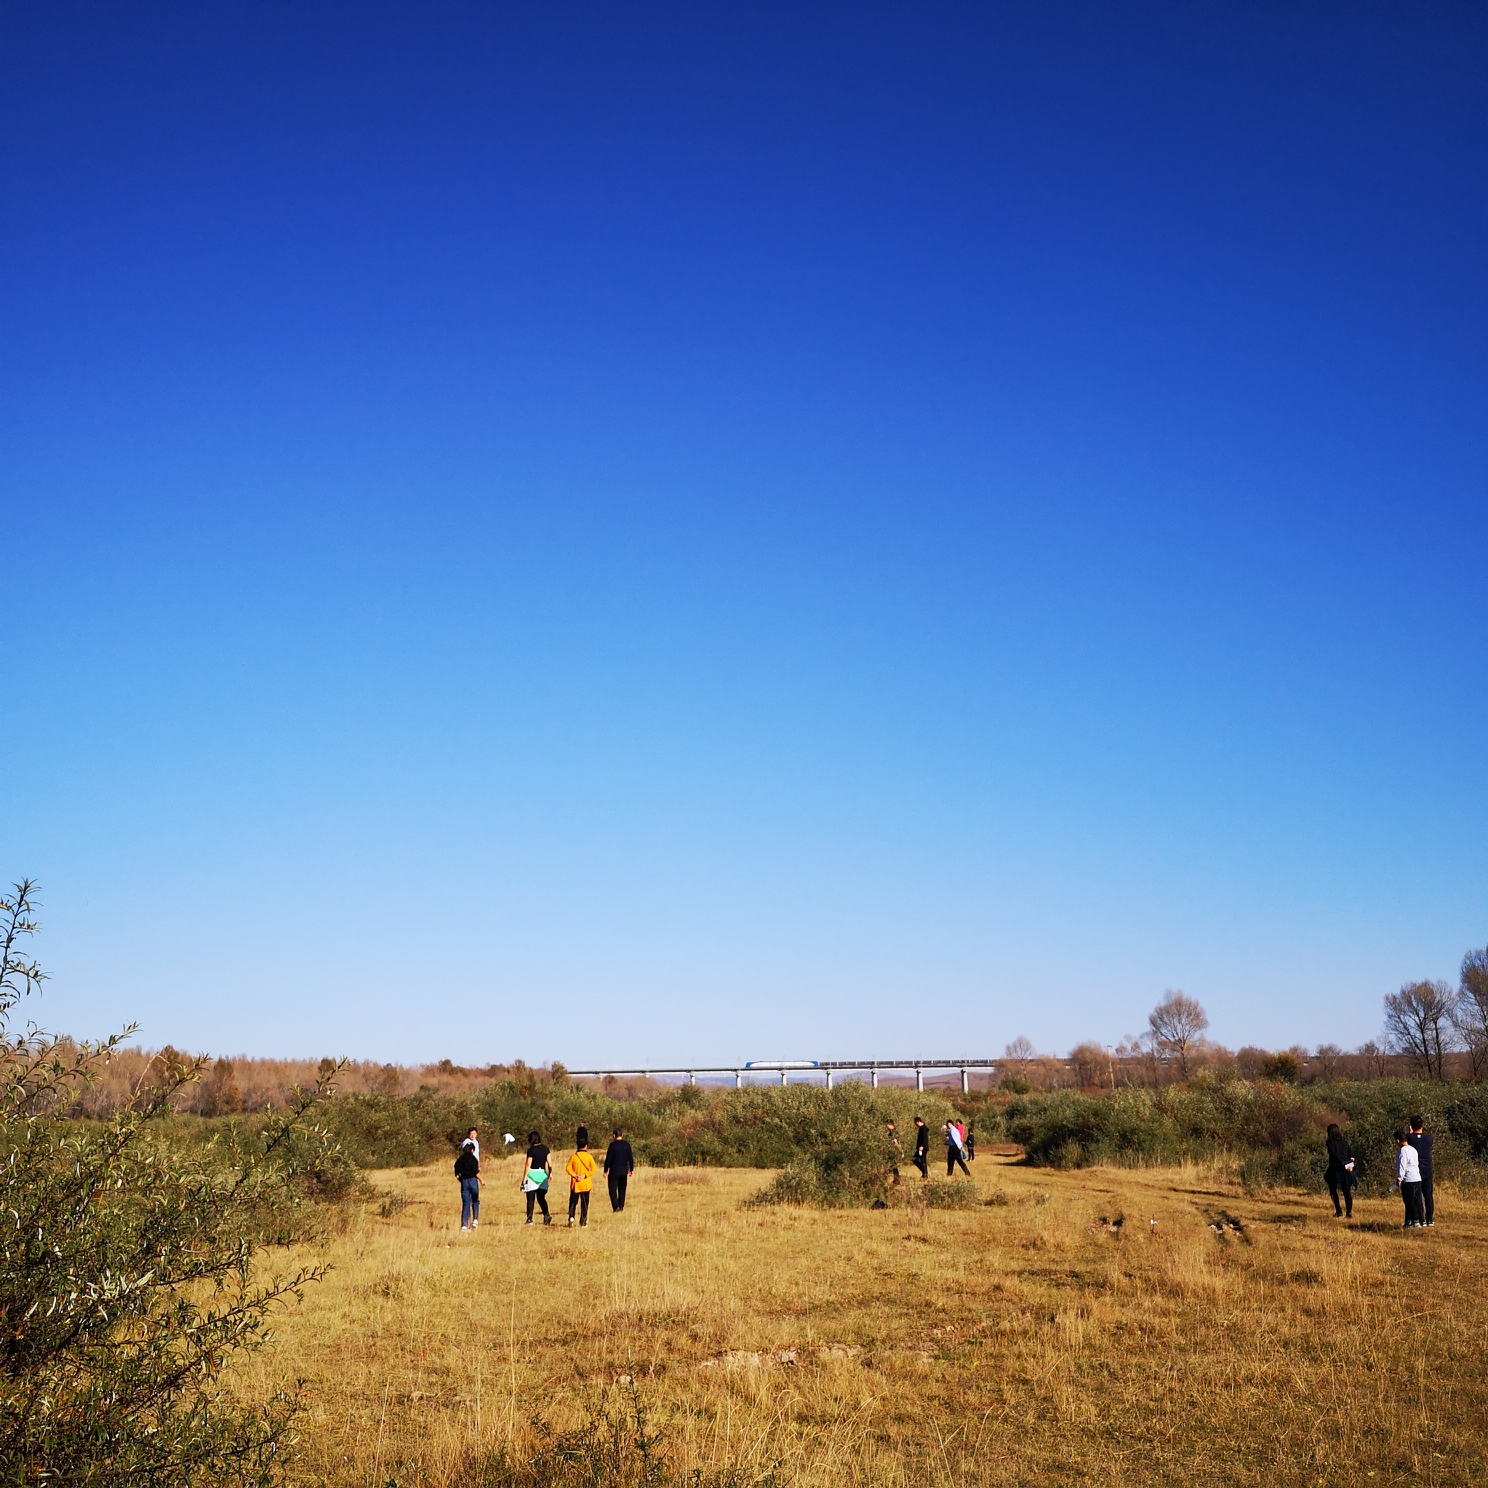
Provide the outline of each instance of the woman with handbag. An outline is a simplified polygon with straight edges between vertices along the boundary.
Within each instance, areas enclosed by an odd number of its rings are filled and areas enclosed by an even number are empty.
[[[1335,1217],[1352,1217],[1353,1192],[1356,1184],[1355,1163],[1350,1148],[1338,1124],[1332,1123],[1327,1126],[1326,1145],[1328,1161],[1324,1176],[1335,1207]],[[1340,1206],[1340,1192],[1343,1202]]]
[[[540,1132],[532,1129],[529,1133],[529,1143],[521,1189],[526,1194],[526,1224],[533,1223],[534,1205],[540,1206],[545,1226],[552,1222],[547,1200],[548,1188],[551,1175],[551,1157],[548,1147],[542,1143]]]

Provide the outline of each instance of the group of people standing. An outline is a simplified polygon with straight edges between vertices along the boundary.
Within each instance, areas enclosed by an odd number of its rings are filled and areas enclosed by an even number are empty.
[[[975,1141],[974,1130],[958,1119],[943,1123],[943,1135],[946,1145],[947,1177],[953,1176],[957,1164],[969,1178],[968,1161],[975,1160]],[[920,1115],[914,1117],[915,1133],[913,1163],[924,1179],[929,1177],[929,1154],[932,1140],[930,1128]],[[897,1157],[902,1151],[895,1123],[890,1119],[886,1124],[887,1135]],[[893,1170],[897,1181],[898,1169],[897,1164]]]
[[[520,1190],[526,1197],[526,1224],[533,1224],[535,1210],[541,1210],[544,1226],[553,1223],[548,1201],[552,1170],[552,1153],[537,1129],[529,1132]],[[594,1176],[600,1169],[591,1150],[587,1127],[580,1125],[575,1133],[575,1151],[563,1168],[570,1181],[567,1225],[587,1227]],[[460,1183],[462,1212],[461,1231],[478,1228],[480,1207],[480,1149],[477,1129],[471,1128],[463,1141],[453,1169]],[[620,1128],[615,1128],[602,1163],[613,1213],[625,1209],[629,1176],[635,1169],[633,1149]]]
[[[1433,1136],[1424,1130],[1424,1118],[1418,1115],[1410,1118],[1408,1131],[1396,1131],[1393,1136],[1397,1146],[1396,1178],[1405,1209],[1405,1229],[1434,1226],[1433,1158]],[[1356,1162],[1338,1124],[1334,1123],[1327,1127],[1326,1144],[1328,1161],[1324,1176],[1335,1208],[1335,1217],[1352,1218],[1354,1189],[1357,1183]]]

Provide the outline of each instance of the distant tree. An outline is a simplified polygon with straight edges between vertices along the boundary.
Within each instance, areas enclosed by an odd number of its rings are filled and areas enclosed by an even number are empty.
[[[998,1072],[998,1085],[1000,1089],[1019,1094],[1028,1092],[1032,1087],[1028,1077],[1029,1067],[1037,1057],[1037,1051],[1031,1041],[1025,1036],[1020,1035],[1005,1045],[1002,1066]]]
[[[1488,948],[1468,952],[1462,964],[1459,991],[1454,1003],[1453,1014],[1454,1029],[1469,1054],[1473,1080],[1480,1080],[1488,1069]]]
[[[1408,1056],[1427,1079],[1444,1080],[1444,1059],[1454,1040],[1453,1016],[1456,1000],[1454,990],[1445,981],[1421,981],[1405,984],[1398,993],[1385,995],[1384,1002],[1386,1035],[1393,1050]]]
[[[1158,1062],[1154,1037],[1150,1032],[1142,1035],[1126,1034],[1116,1046],[1115,1057],[1121,1064],[1123,1083],[1129,1086],[1142,1080],[1154,1086],[1158,1083]],[[1133,1065],[1138,1073],[1133,1078]]]
[[[1337,1044],[1328,1043],[1318,1045],[1313,1056],[1316,1063],[1319,1076],[1325,1082],[1331,1083],[1338,1078],[1342,1070],[1343,1051]]]
[[[1199,1046],[1203,1032],[1210,1025],[1207,1016],[1199,1002],[1179,990],[1169,990],[1163,1001],[1158,1004],[1149,1015],[1149,1028],[1156,1047],[1162,1055],[1177,1057],[1182,1078],[1187,1081],[1191,1056]]]
[[[243,1103],[241,1092],[234,1078],[234,1066],[230,1060],[219,1058],[202,1071],[196,1106],[197,1113],[208,1117],[232,1114],[241,1111]]]
[[[1112,1060],[1103,1045],[1088,1041],[1076,1046],[1070,1053],[1069,1058],[1075,1073],[1077,1082],[1082,1088],[1114,1082],[1112,1075]]]
[[[1302,1072],[1302,1060],[1296,1051],[1288,1050],[1268,1055],[1262,1063],[1260,1072],[1263,1078],[1290,1084],[1297,1084]]]

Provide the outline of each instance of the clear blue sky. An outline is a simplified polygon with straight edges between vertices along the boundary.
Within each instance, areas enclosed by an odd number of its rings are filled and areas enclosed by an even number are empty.
[[[43,880],[48,1025],[93,1035],[138,1018],[146,1041],[225,1052],[626,1062],[997,1053],[1017,1033],[1052,1051],[1137,1030],[1166,987],[1197,995],[1230,1045],[1362,1041],[1403,978],[1447,976],[1488,931],[1488,14],[1479,5],[511,5],[78,5],[31,0],[0,11],[0,463],[6,638],[0,871]]]

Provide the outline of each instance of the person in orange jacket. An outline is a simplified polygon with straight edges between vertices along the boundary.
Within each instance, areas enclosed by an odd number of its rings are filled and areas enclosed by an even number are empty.
[[[598,1165],[588,1147],[587,1131],[581,1128],[578,1137],[577,1149],[564,1167],[571,1181],[571,1187],[568,1210],[568,1226],[573,1227],[576,1208],[578,1210],[580,1227],[586,1227],[593,1177]]]

